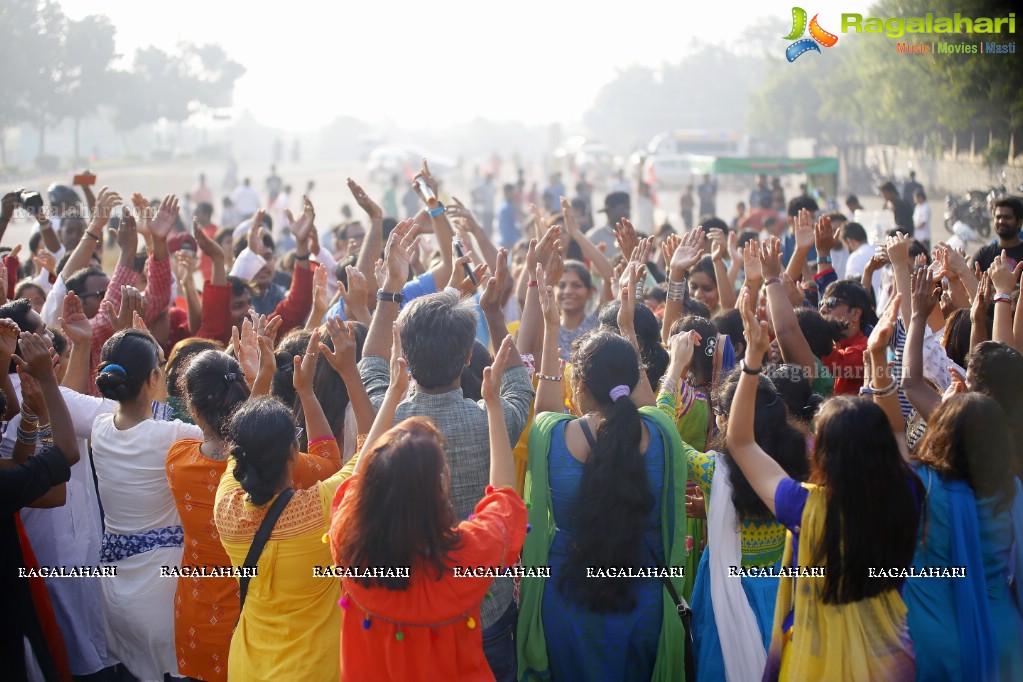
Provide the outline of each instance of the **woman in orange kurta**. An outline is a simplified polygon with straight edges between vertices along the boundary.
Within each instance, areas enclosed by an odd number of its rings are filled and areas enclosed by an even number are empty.
[[[213,518],[216,491],[227,466],[227,449],[223,442],[226,419],[238,405],[248,399],[250,392],[241,369],[234,359],[220,351],[208,350],[198,355],[189,363],[182,380],[186,402],[193,419],[204,431],[205,440],[185,439],[177,441],[168,452],[166,466],[169,485],[176,502],[184,531],[183,567],[228,567],[232,563],[224,549]],[[180,673],[199,680],[227,681],[227,662],[232,634],[239,615],[238,579],[228,574],[224,577],[179,576],[174,607],[176,648]],[[340,450],[335,439],[310,442],[308,454],[302,453],[292,475],[296,489],[311,488],[340,469]]]
[[[490,484],[470,520],[457,522],[450,497],[450,477],[445,460],[442,435],[427,417],[412,417],[391,428],[397,403],[403,398],[409,382],[403,361],[392,356],[390,374],[391,382],[353,476],[341,485],[334,497],[330,535],[332,554],[341,575],[341,680],[495,680],[483,651],[479,608],[494,578],[517,560],[527,531],[525,504],[514,489],[515,468],[499,395],[500,379],[512,345],[507,336],[491,367],[485,369],[482,393],[486,403],[491,453]],[[370,577],[348,577],[351,570],[383,570]],[[399,574],[407,566],[407,577]]]

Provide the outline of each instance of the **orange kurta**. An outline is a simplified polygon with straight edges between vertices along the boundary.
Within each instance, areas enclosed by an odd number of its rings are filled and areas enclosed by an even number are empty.
[[[341,681],[495,680],[483,652],[480,619],[480,606],[493,581],[493,577],[456,577],[454,568],[511,566],[515,563],[525,538],[527,515],[524,502],[511,487],[488,492],[477,505],[472,520],[458,524],[461,542],[448,558],[449,569],[437,581],[431,568],[411,566],[409,588],[403,591],[367,587],[347,578],[342,578]],[[336,555],[339,539],[337,533],[338,519],[347,512],[345,494],[360,478],[356,475],[340,487],[332,505],[331,542],[335,563],[339,563]],[[368,617],[370,627],[363,627]]]
[[[192,678],[214,682],[225,682],[227,678],[227,662],[232,634],[239,614],[238,580],[233,577],[179,577],[174,602],[175,642],[180,673]],[[226,469],[227,461],[207,458],[200,453],[201,439],[184,439],[176,442],[168,452],[166,463],[168,482],[177,506],[184,532],[183,566],[230,566],[232,562],[224,549],[213,518],[215,496],[220,480]],[[296,489],[306,489],[329,477],[341,467],[340,451],[334,439],[313,444],[310,454],[302,453],[292,475]]]

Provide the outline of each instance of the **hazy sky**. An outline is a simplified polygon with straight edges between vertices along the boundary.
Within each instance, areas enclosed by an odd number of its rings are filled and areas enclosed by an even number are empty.
[[[750,23],[765,15],[789,20],[792,0],[632,0],[604,3],[569,0],[518,0],[514,2],[422,1],[333,2],[306,0],[247,3],[189,0],[159,6],[134,0],[58,0],[72,19],[99,12],[110,17],[117,28],[117,51],[129,58],[139,46],[153,45],[167,49],[182,41],[217,42],[249,70],[235,88],[235,106],[249,110],[264,124],[297,131],[315,130],[343,113],[368,121],[437,127],[474,118],[512,119],[531,124],[575,120],[591,105],[596,92],[621,68],[634,64],[654,66],[676,62],[694,40],[725,46]],[[838,9],[819,10],[822,27],[838,33],[840,12],[864,12],[869,0],[843,0]],[[778,35],[779,56],[788,44]],[[811,17],[817,9],[803,1]]]

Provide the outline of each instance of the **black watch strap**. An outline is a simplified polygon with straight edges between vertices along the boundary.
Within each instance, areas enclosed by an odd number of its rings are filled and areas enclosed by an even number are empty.
[[[383,302],[392,302],[400,305],[404,302],[405,298],[403,293],[388,293],[378,289],[377,296],[377,300]]]

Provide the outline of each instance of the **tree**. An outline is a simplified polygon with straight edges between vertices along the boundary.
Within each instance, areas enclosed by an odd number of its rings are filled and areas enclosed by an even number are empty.
[[[79,132],[82,119],[94,114],[103,102],[115,81],[111,76],[110,65],[116,56],[114,42],[115,30],[107,16],[91,15],[77,21],[68,22],[64,50],[64,61],[63,72],[67,113],[74,121],[74,158],[79,159]]]

